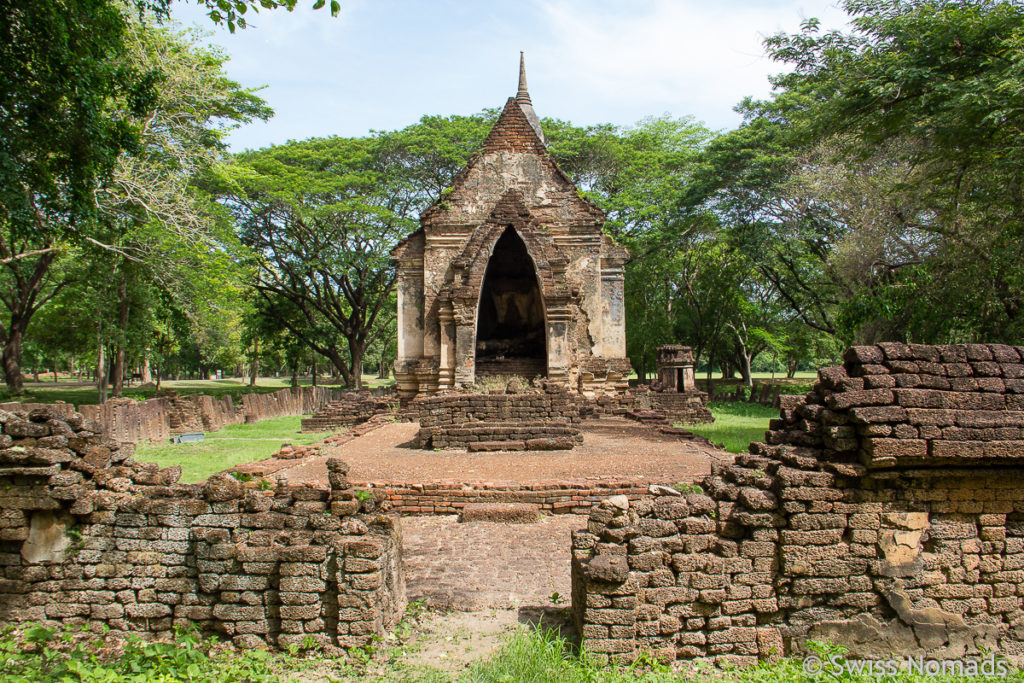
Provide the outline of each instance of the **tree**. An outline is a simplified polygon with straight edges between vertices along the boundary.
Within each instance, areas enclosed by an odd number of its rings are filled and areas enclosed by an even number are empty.
[[[110,298],[117,302],[116,317],[107,328],[114,343],[113,395],[121,395],[129,343],[133,338],[138,348],[148,336],[135,318],[136,335],[127,334],[132,310],[153,286],[163,288],[194,323],[207,314],[209,304],[218,306],[237,293],[242,274],[228,256],[234,236],[199,183],[227,161],[224,134],[241,123],[269,117],[270,111],[261,99],[223,74],[224,55],[198,45],[193,34],[160,29],[133,21],[123,59],[139,70],[160,69],[155,102],[138,117],[138,147],[134,154],[119,157],[110,181],[103,185],[99,195],[104,241],[114,253],[103,260],[109,276],[100,280],[111,289]],[[193,337],[199,348],[217,346],[220,350],[206,362],[233,364],[223,340],[233,334],[237,342],[239,324],[225,325],[223,306],[219,325],[193,324]]]
[[[122,59],[131,16],[146,22],[167,20],[170,0],[65,0],[43,3],[32,0],[8,0],[0,10],[0,156],[0,300],[6,310],[0,325],[3,370],[8,389],[16,394],[22,390],[20,360],[22,342],[33,315],[65,285],[50,272],[58,253],[87,244],[111,246],[98,239],[96,191],[111,178],[118,160],[139,150],[145,112],[152,111],[161,70]],[[295,7],[297,0],[201,0],[213,21],[226,23],[230,30],[245,26],[244,14],[249,10]],[[339,2],[330,2],[332,16],[340,10]],[[324,7],[325,0],[315,0],[314,8]]]
[[[775,58],[793,65],[792,72],[775,78],[776,94],[771,101],[742,103],[745,125],[710,145],[697,182],[684,203],[693,210],[713,210],[795,316],[810,327],[851,343],[892,339],[927,342],[1019,340],[1024,332],[1024,279],[1017,265],[1024,256],[1021,194],[1024,117],[1019,97],[1024,33],[1024,10],[1017,3],[879,0],[844,4],[854,17],[852,33],[821,33],[815,20],[808,21],[800,34],[775,36],[766,43]]]

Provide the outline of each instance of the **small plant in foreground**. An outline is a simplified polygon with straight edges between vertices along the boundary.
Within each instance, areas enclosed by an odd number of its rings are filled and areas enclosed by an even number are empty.
[[[135,636],[112,642],[104,636],[81,629],[53,629],[35,623],[21,627],[6,629],[0,637],[0,659],[3,663],[0,681],[54,681],[77,680],[112,681],[129,680],[250,681],[278,681],[270,665],[271,655],[265,650],[251,650],[240,652],[228,652],[212,638],[205,639],[193,628],[176,630],[173,641],[145,641]]]

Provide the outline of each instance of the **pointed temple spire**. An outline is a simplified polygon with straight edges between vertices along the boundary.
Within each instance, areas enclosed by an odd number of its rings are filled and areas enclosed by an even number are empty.
[[[521,50],[520,55],[519,81],[517,94],[515,99],[541,142],[547,144],[540,124],[539,119],[532,106],[532,102],[528,92],[525,68],[524,54]]]
[[[528,92],[525,68],[524,52],[520,51],[520,61],[519,80],[518,91],[515,100],[521,104],[533,105]]]

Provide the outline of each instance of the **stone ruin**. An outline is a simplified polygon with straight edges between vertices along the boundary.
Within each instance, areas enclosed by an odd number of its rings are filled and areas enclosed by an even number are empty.
[[[398,408],[398,401],[388,397],[375,397],[368,391],[352,391],[343,393],[340,399],[331,401],[314,413],[311,417],[302,419],[300,431],[304,433],[320,432],[353,427],[375,418],[390,418]]]
[[[418,398],[409,405],[418,415],[420,427],[416,444],[422,448],[463,448],[471,451],[567,450],[581,443],[580,416],[576,397],[568,392],[560,382],[543,382],[543,388],[527,393],[489,393],[485,394],[465,392]]]
[[[679,345],[664,345],[658,348],[657,365],[657,377],[651,382],[648,393],[639,395],[636,403],[646,407],[632,411],[631,417],[646,422],[660,421],[665,422],[682,422],[687,424],[708,423],[713,422],[714,418],[706,406],[708,395],[697,388],[695,380],[694,365],[694,358],[690,347]]]
[[[672,493],[631,502],[624,497],[610,498],[591,511],[588,527],[573,536],[572,603],[577,625],[590,650],[630,660],[645,650],[669,660],[720,656],[738,662],[802,652],[808,638],[847,645],[850,658],[917,655],[950,660],[992,651],[1020,659],[1024,651],[1024,348],[1000,345],[917,346],[893,343],[847,349],[844,366],[822,370],[812,391],[801,401],[784,406],[765,438],[730,465],[715,465],[701,492]]]
[[[589,395],[625,390],[630,367],[626,352],[622,270],[628,254],[603,232],[605,216],[599,208],[581,195],[547,151],[539,121],[533,110],[521,60],[519,90],[515,98],[510,98],[479,153],[473,157],[438,201],[421,214],[421,228],[400,242],[392,252],[398,271],[398,358],[394,367],[398,391],[403,401],[451,388],[472,386],[483,375],[518,375],[526,379],[547,378]]]
[[[843,367],[824,369],[807,397],[785,404],[764,440],[729,464],[718,463],[693,491],[650,485],[650,496],[626,486],[575,493],[535,490],[536,501],[553,511],[591,509],[586,528],[572,535],[572,610],[589,651],[630,660],[645,650],[665,659],[720,658],[739,663],[804,651],[809,638],[847,645],[850,657],[909,655],[956,659],[985,652],[1024,657],[1024,347],[993,345],[929,346],[882,344],[846,350]],[[367,643],[397,622],[405,603],[399,519],[379,513],[381,494],[357,495],[341,461],[329,460],[329,487],[290,486],[215,474],[203,485],[177,484],[180,469],[133,462],[131,447],[103,435],[98,424],[66,410],[0,411],[0,621],[34,620],[159,635],[190,622],[245,647],[298,644],[308,637],[328,646],[348,647]],[[535,406],[518,403],[520,394],[453,395],[413,401],[431,416],[431,402],[450,397],[465,401],[452,420],[524,410],[572,411],[570,393],[556,381],[534,396]],[[422,486],[402,493],[406,512],[431,512],[445,495],[465,503],[507,500],[506,491],[441,491]]]
[[[0,622],[35,621],[110,628],[113,635],[135,632],[166,634],[179,625],[194,623],[207,633],[217,633],[241,647],[301,645],[308,636],[324,646],[349,647],[367,644],[395,624],[406,606],[398,519],[377,513],[375,498],[357,495],[347,480],[347,467],[339,460],[328,461],[330,488],[248,486],[226,473],[215,475],[202,485],[177,484],[181,470],[133,462],[133,448],[101,435],[98,424],[77,414],[63,415],[45,409],[26,413],[0,413]]]

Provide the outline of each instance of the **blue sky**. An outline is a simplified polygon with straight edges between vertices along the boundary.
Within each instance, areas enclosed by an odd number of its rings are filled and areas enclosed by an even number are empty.
[[[342,0],[341,16],[334,18],[325,10],[311,11],[312,0],[300,0],[295,12],[265,11],[247,16],[251,26],[233,35],[212,25],[198,6],[179,1],[172,5],[174,18],[186,25],[198,24],[211,32],[210,39],[232,57],[227,68],[232,77],[247,87],[266,86],[260,93],[276,112],[273,119],[243,127],[232,134],[231,145],[235,151],[316,136],[362,136],[370,130],[390,130],[410,125],[426,114],[471,114],[487,107],[499,107],[516,91],[519,50],[525,51],[530,91],[537,114],[583,125],[604,122],[627,125],[649,115],[692,116],[717,130],[735,127],[740,119],[731,109],[744,96],[766,97],[771,90],[766,76],[783,68],[766,57],[760,41],[777,31],[797,31],[803,18],[818,17],[826,28],[843,27],[847,16],[827,0],[490,0]]]

